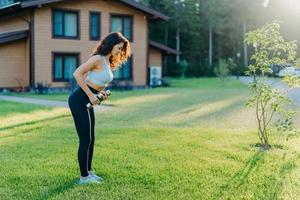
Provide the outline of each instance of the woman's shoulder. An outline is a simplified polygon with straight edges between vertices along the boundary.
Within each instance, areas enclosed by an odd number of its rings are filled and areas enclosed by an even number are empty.
[[[96,64],[98,64],[102,63],[101,60],[102,60],[101,55],[100,55],[96,54],[98,55],[93,55],[89,58],[88,62],[92,62]]]
[[[97,60],[101,61],[102,57],[100,54],[95,54],[97,55],[92,55],[90,58],[90,59]]]
[[[94,64],[96,67],[96,68],[103,69],[103,65],[105,65],[104,56],[100,55],[101,54],[97,54],[92,56],[91,55],[90,60],[92,60]]]

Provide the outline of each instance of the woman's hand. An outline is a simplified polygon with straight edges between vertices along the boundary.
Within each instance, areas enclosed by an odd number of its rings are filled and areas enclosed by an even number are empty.
[[[98,93],[100,93],[104,96],[104,100],[107,100],[108,98],[108,97],[107,93],[103,90],[102,90]]]
[[[89,101],[91,102],[93,106],[100,103],[100,100],[98,99],[96,94],[92,94],[87,97],[89,97]]]

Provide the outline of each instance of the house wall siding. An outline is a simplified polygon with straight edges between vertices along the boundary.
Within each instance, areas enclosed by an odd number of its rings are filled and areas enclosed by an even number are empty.
[[[29,39],[23,39],[19,40],[2,44],[0,44],[0,88],[12,88],[21,86],[17,80],[21,81],[22,86],[29,87]],[[29,30],[29,25],[24,19],[29,20],[29,11],[19,12],[18,16],[13,15],[5,16],[0,17],[0,34],[4,33],[17,31],[22,30]]]
[[[101,12],[101,39],[110,32],[110,14],[124,14],[133,15],[133,41],[131,44],[133,51],[133,84],[137,86],[141,86],[146,84],[146,76],[147,42],[147,21],[146,17],[143,13],[125,5],[117,2],[111,1],[87,0],[78,0],[73,2],[69,1],[56,3],[44,6],[35,9],[35,31],[35,81],[51,83],[51,87],[62,87],[66,86],[66,82],[53,82],[52,71],[52,52],[80,53],[79,62],[81,64],[88,60],[93,48],[97,45],[98,41],[89,41],[89,11],[94,11]],[[80,39],[56,39],[52,38],[52,8],[61,8],[79,10],[79,27]]]
[[[11,32],[21,30],[29,29],[29,25],[28,24],[25,20],[20,17],[22,17],[29,21],[30,19],[29,15],[29,11],[25,11],[20,13],[19,12],[19,16],[13,16],[15,15],[8,16],[4,16],[0,17],[0,33]]]
[[[153,48],[149,48],[149,66],[162,66],[162,52],[160,50]]]
[[[3,44],[0,45],[0,86],[2,88],[6,88],[26,86],[26,88],[29,84],[29,50],[28,48],[29,44],[29,40],[25,39],[21,40],[20,40]],[[22,86],[18,83],[17,78],[20,82],[21,81]]]

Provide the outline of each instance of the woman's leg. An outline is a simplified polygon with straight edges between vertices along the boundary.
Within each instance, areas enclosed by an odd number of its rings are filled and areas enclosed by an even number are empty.
[[[88,163],[88,171],[91,171],[92,169],[92,162],[94,149],[95,135],[95,118],[94,109],[90,109],[89,112],[91,120],[91,140],[89,148]]]
[[[92,139],[91,128],[91,119],[89,113],[86,109],[78,107],[74,107],[73,109],[71,108],[72,113],[76,128],[77,133],[79,137],[78,159],[81,175],[82,177],[88,176],[88,166],[89,148],[91,144]]]
[[[79,137],[78,159],[81,175],[82,177],[88,176],[88,171],[91,170],[94,146],[95,135],[94,134],[95,121],[94,110],[92,109],[90,110],[86,108],[86,105],[89,101],[89,99],[81,88],[77,88],[70,96],[68,100],[69,106],[74,120],[77,133]],[[93,90],[93,88],[89,88],[95,93],[98,91]]]

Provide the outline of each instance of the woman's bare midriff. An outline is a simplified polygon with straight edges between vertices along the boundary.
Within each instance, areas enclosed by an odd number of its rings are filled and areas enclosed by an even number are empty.
[[[89,86],[98,91],[100,91],[104,89],[104,87],[102,86],[100,86],[94,83],[87,79],[85,79],[85,83]]]

